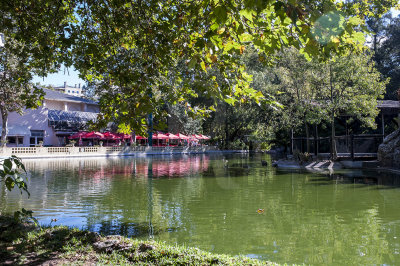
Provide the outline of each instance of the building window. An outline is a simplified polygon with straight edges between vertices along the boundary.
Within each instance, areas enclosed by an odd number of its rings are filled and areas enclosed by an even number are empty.
[[[15,136],[11,136],[7,137],[7,143],[10,144],[16,144],[17,142],[17,140]]]
[[[39,142],[43,142],[44,136],[44,130],[31,130],[30,145],[30,146],[34,146],[39,144]]]
[[[70,90],[68,90],[68,93],[70,93]]]
[[[19,145],[23,146],[23,140],[24,138],[20,136],[8,136],[7,139],[7,144],[15,145],[17,146],[21,146]]]

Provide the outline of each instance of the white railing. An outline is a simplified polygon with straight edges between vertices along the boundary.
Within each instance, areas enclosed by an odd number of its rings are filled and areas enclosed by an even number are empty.
[[[68,153],[70,152],[70,148],[68,147],[47,147],[47,152],[50,153]]]
[[[89,153],[95,153],[99,152],[99,148],[101,147],[81,147],[80,150],[80,152]]]
[[[37,153],[37,148],[35,147],[12,147],[11,150],[11,154],[32,154]]]
[[[210,146],[194,146],[190,147],[184,146],[179,146],[171,147],[173,146],[159,147],[155,146],[151,147],[144,146],[126,147],[119,146],[115,147],[6,147],[0,150],[0,156],[7,156],[16,155],[21,157],[38,156],[49,157],[58,155],[62,156],[69,155],[79,156],[79,154],[85,155],[94,154],[118,154],[125,155],[123,154],[142,153],[154,153],[154,152],[162,154],[165,153],[199,153],[211,150],[217,150],[216,147]]]
[[[119,147],[105,147],[106,151],[109,152],[119,152],[123,151],[124,148],[122,147],[117,146]]]

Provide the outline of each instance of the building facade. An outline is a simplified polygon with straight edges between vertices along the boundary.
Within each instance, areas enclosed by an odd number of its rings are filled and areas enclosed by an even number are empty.
[[[70,95],[80,97],[84,96],[84,92],[82,88],[80,83],[73,86],[71,86],[67,85],[67,82],[64,82],[64,85],[59,87],[54,87],[54,88],[56,91],[64,93]]]
[[[67,137],[76,132],[81,130],[85,130],[89,121],[95,121],[99,111],[99,107],[97,103],[90,100],[43,88],[45,95],[42,106],[37,109],[26,109],[22,115],[15,112],[9,114],[7,130],[8,131],[7,144],[8,147],[27,147],[42,144],[45,146],[64,146],[67,142]]]

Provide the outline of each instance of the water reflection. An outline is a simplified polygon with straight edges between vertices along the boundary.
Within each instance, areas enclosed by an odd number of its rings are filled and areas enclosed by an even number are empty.
[[[32,196],[29,200],[17,193],[0,192],[0,211],[12,211],[22,206],[32,209],[42,223],[50,223],[50,218],[57,218],[59,223],[109,234],[121,234],[141,238],[153,237],[171,244],[178,243],[220,253],[241,254],[282,263],[331,264],[400,264],[400,207],[399,179],[380,173],[357,171],[342,171],[335,174],[281,171],[261,165],[261,160],[271,160],[266,157],[244,155],[224,156],[225,166],[221,156],[190,156],[99,158],[68,160],[24,161],[31,174],[29,185]],[[257,209],[264,209],[264,213],[258,213]]]
[[[321,177],[324,177],[326,181],[333,181],[337,183],[348,184],[355,184],[374,185],[376,189],[381,189],[400,188],[400,173],[396,172],[392,172],[375,170],[350,170],[352,171],[344,170],[331,173],[315,173],[315,179],[309,181],[321,182]],[[330,183],[324,183],[328,185]]]
[[[150,172],[152,177],[180,177],[194,175],[208,170],[209,158],[207,155],[190,156],[185,155],[181,156],[153,156],[134,158],[132,157],[128,159],[115,157],[107,158],[73,159],[66,160],[61,159],[24,160],[26,168],[35,173],[39,172],[70,171],[77,171],[78,176],[90,176],[95,179],[102,179],[107,176],[111,177],[115,175],[132,176],[132,174],[138,177],[148,177]]]

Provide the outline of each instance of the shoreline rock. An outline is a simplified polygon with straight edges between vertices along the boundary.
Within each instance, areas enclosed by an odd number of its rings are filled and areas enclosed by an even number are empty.
[[[378,160],[380,163],[382,167],[389,167],[399,169],[400,167],[400,128],[390,134],[384,139],[383,143],[379,145],[378,150]]]

